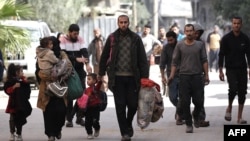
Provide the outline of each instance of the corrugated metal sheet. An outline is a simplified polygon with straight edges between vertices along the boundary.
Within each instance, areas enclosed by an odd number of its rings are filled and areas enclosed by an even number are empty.
[[[101,29],[101,32],[104,37],[107,38],[109,34],[113,32],[118,28],[117,25],[117,17],[113,17],[114,16],[110,17],[105,17],[87,18],[85,17],[80,19],[78,23],[78,24],[80,28],[80,36],[84,38],[85,44],[87,47],[93,38],[94,38],[93,31],[97,27]]]

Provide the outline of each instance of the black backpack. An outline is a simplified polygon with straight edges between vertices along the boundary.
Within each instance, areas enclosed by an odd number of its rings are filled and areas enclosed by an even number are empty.
[[[107,101],[108,101],[107,97],[107,93],[103,91],[100,91],[100,105],[99,105],[101,113],[103,110],[104,112],[106,108],[108,103]]]

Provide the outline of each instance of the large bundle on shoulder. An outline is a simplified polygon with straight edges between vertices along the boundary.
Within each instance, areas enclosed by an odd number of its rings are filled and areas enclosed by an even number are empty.
[[[157,83],[152,80],[143,78],[142,80],[141,78],[141,87],[139,93],[139,97],[137,115],[137,122],[138,126],[142,129],[145,129],[150,123],[151,122],[155,122],[159,120],[163,113],[164,109],[163,99],[160,92],[160,87]]]
[[[47,85],[49,91],[46,91],[46,94],[50,96],[54,96],[54,95],[61,98],[61,97],[65,97],[64,96],[68,90],[68,86],[67,86],[65,81],[69,78],[72,73],[72,67],[71,62],[67,59],[60,59],[58,63],[53,66],[51,73],[51,78],[55,81]]]
[[[70,63],[69,60],[65,59],[60,59],[58,63],[54,65],[52,69],[51,76],[54,80],[56,80],[60,81],[60,82],[68,79],[72,72],[72,66],[67,65]]]

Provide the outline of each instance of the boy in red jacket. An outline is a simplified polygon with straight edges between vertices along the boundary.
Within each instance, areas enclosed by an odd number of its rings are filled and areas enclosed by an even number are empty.
[[[87,138],[90,139],[92,139],[99,136],[100,126],[99,122],[100,116],[100,108],[99,106],[101,101],[100,98],[100,90],[102,83],[102,81],[98,81],[97,78],[97,74],[93,73],[89,73],[87,76],[87,84],[89,87],[85,89],[85,90],[84,94],[88,95],[88,100],[86,112],[85,123],[85,128],[87,132],[88,136]],[[94,133],[94,137],[93,134],[92,127],[93,127],[95,131]]]

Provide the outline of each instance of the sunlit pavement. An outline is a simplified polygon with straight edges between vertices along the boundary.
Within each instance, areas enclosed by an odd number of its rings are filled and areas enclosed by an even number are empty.
[[[163,118],[156,122],[149,125],[146,129],[142,130],[137,126],[136,117],[135,117],[133,126],[135,131],[134,135],[132,139],[134,141],[181,141],[223,141],[223,125],[228,124],[236,124],[237,110],[237,98],[234,102],[234,105],[232,113],[232,121],[228,122],[224,120],[224,116],[228,100],[227,99],[227,93],[228,89],[227,82],[223,82],[219,81],[218,73],[214,71],[209,73],[209,76],[211,81],[209,85],[205,87],[205,108],[207,116],[206,120],[210,120],[210,126],[206,127],[194,128],[194,133],[190,134],[185,133],[185,125],[179,126],[175,125],[174,115],[175,113],[175,109],[169,101],[168,97],[164,96],[163,95],[165,108]],[[44,128],[42,111],[36,108],[36,103],[38,91],[36,90],[32,90],[31,98],[30,101],[33,107],[32,115],[28,118],[28,122],[23,128],[23,137],[24,141],[46,141],[47,139],[44,133]],[[121,139],[117,121],[114,106],[113,97],[111,92],[108,92],[108,107],[105,111],[101,113],[101,118],[100,122],[101,126],[100,136],[93,140],[106,141],[116,141]],[[5,113],[5,108],[7,104],[8,98],[1,89],[0,94],[0,120],[1,118],[0,127],[0,141],[7,141],[9,137],[9,115]],[[85,128],[75,124],[73,128],[69,128],[63,127],[62,134],[62,141],[79,141],[88,140]],[[158,64],[151,67],[150,78],[161,85],[161,79]],[[250,96],[248,93],[245,105],[244,113],[244,117],[250,124]]]

